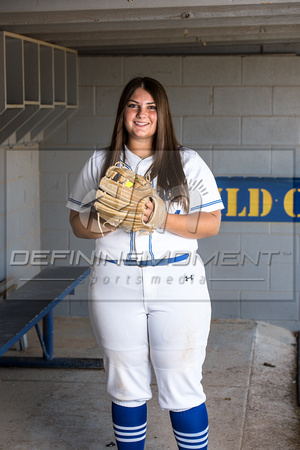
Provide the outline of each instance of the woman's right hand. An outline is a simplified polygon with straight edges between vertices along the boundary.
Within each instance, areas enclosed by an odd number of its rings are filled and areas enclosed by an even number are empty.
[[[79,238],[88,239],[95,239],[103,237],[117,229],[101,219],[98,221],[97,213],[89,211],[81,213],[71,210],[70,212],[69,221],[73,231],[74,235]]]

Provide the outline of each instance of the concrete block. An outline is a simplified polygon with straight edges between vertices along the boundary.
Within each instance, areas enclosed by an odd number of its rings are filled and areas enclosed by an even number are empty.
[[[294,176],[300,176],[300,147],[298,146],[297,145],[295,154],[294,169]],[[299,124],[300,126],[300,123]]]
[[[77,299],[79,300],[71,299],[70,300],[70,316],[85,317],[89,317],[88,302],[87,300]]]
[[[19,212],[17,211],[12,211],[3,216],[3,217],[1,225],[3,225],[3,233],[5,230],[5,240],[3,243],[3,248],[12,244],[19,239],[20,239],[19,232],[18,220],[19,216],[18,217]]]
[[[271,151],[267,148],[241,148],[243,147],[233,148],[219,147],[213,149],[212,155],[213,159],[213,170],[215,176],[263,176],[270,175],[271,169]],[[259,159],[259,165],[257,162]]]
[[[6,153],[6,168],[5,166],[6,174],[6,181],[10,181],[12,179],[23,177],[31,176],[39,173],[39,154],[38,150],[24,150],[26,149],[17,150],[9,149]]]
[[[43,230],[41,233],[41,250],[55,250],[66,251],[66,255],[69,250],[69,230],[71,233],[71,227],[66,224],[66,230]]]
[[[133,56],[124,58],[124,79],[125,83],[135,77],[146,76],[151,77],[159,81],[164,87],[169,86],[181,86],[181,56]]]
[[[40,233],[40,207],[39,203],[29,203],[26,207],[26,209],[22,215],[22,221],[18,220],[18,237],[26,237],[33,233]],[[19,219],[20,215],[20,211],[18,211],[17,216]],[[39,244],[40,246],[40,241]]]
[[[230,301],[226,302],[221,302],[212,300],[212,319],[239,319],[240,317],[239,302]]]
[[[216,291],[212,290],[210,294],[212,302],[218,303],[219,302],[223,302],[223,303],[228,305],[231,301],[236,304],[239,303],[240,297],[240,293],[236,291],[233,291],[227,290],[223,292],[221,291]]]
[[[196,146],[198,147],[193,147],[193,148],[205,162],[210,168],[212,171],[212,151],[210,147],[209,146],[205,147]]]
[[[118,103],[121,95],[122,89],[121,87],[96,87],[96,114],[99,116],[111,116],[115,117],[117,112]]]
[[[92,116],[96,114],[96,88],[93,86],[79,86],[78,91],[78,109],[75,114],[75,116]]]
[[[281,145],[290,146],[299,144],[299,119],[291,117],[244,117],[242,120],[242,144],[247,145]]]
[[[39,193],[39,178],[37,174],[30,177],[21,177],[17,179],[9,181],[7,184],[6,198],[6,202],[7,212],[15,211],[19,209],[22,210],[23,215],[28,207],[28,205],[33,203],[37,204],[40,200]],[[15,195],[17,191],[18,195]]]
[[[68,143],[76,145],[95,145],[99,147],[108,145],[110,141],[114,123],[114,117],[74,117],[69,120],[68,129]]]
[[[185,56],[183,59],[183,86],[237,86],[241,84],[241,56]]]
[[[48,138],[43,140],[44,145],[63,145],[67,144],[67,135],[68,135],[67,131],[67,127],[68,121],[64,121],[47,137]]]
[[[300,116],[300,82],[298,79],[298,87],[273,87],[273,114],[282,116],[286,115],[293,116]]]
[[[74,251],[74,264],[79,265],[92,265],[95,260],[95,241],[92,239],[80,239],[74,236],[71,230],[70,233],[70,244],[69,248]]]
[[[298,313],[298,307],[295,301],[285,300],[287,294],[283,292],[277,296],[278,300],[272,301],[272,294],[264,292],[266,293],[244,293],[244,297],[241,302],[241,319],[269,320],[290,320],[294,321]],[[247,301],[245,297],[250,298]],[[256,302],[255,298],[259,298]]]
[[[119,86],[123,84],[123,58],[119,56],[112,57],[110,56],[91,56],[87,57],[79,57],[79,86]]]
[[[299,296],[300,290],[300,266],[299,262],[298,262],[291,267],[290,268],[290,277],[294,276],[293,277],[293,288],[295,292],[296,295],[296,292]]]
[[[62,300],[54,309],[54,316],[58,317],[59,316],[69,316],[70,314],[70,296],[68,296]]]
[[[280,86],[299,85],[300,58],[295,56],[284,56],[278,55],[274,56],[265,55],[261,56],[248,56],[242,58],[242,85],[271,86]]]
[[[89,279],[86,279],[81,285],[76,288],[74,295],[70,296],[70,315],[73,316],[79,316],[84,317],[89,316],[88,305],[88,293]]]
[[[240,302],[239,297],[240,295],[238,291],[232,291],[228,290],[224,291],[219,291],[212,290],[210,293],[212,309],[212,319],[236,319],[240,317]]]
[[[180,116],[188,116],[207,115],[211,115],[212,111],[211,87],[170,87],[166,89],[169,100],[172,114]]]
[[[233,291],[269,291],[269,266],[261,264],[257,265],[247,261],[245,264],[231,265],[222,265],[212,266],[211,279],[211,285],[213,290],[228,291],[226,290]]]
[[[190,146],[209,145],[240,145],[240,119],[231,117],[185,117],[183,123],[183,137],[184,145]]]
[[[272,92],[271,88],[251,87],[215,87],[213,93],[213,113],[216,115],[258,115],[258,116],[271,114],[271,100]]]
[[[213,237],[198,240],[198,251],[206,267],[209,266],[236,265],[239,258],[240,250],[240,236],[236,234],[222,235],[224,234],[219,234]]]
[[[63,200],[67,201],[68,198],[66,194],[67,192],[67,174],[59,173],[45,173],[41,175],[40,194],[40,198],[42,202],[64,201]]]
[[[172,117],[175,134],[176,137],[179,143],[183,142],[182,141],[182,134],[183,122],[182,117],[176,117],[174,116]]]
[[[250,233],[255,233],[259,234],[262,233],[267,234],[270,229],[270,224],[266,222],[227,222],[223,220],[221,223],[220,233],[221,233],[226,241],[226,235],[231,233],[235,234]]]
[[[280,291],[268,291],[270,292],[260,291],[255,292],[244,290],[246,291],[241,292],[241,302],[254,302],[258,303],[261,302],[266,303],[269,301],[273,303],[286,303],[287,305],[295,303],[296,299],[292,292]]]
[[[294,164],[296,148],[273,148],[271,152],[271,174],[276,177],[293,177],[295,169]]]
[[[63,230],[67,228],[69,223],[69,211],[66,207],[64,202],[46,202],[41,204],[41,224],[42,230]]]
[[[20,279],[25,276],[26,271],[30,269],[32,273],[37,274],[39,267],[30,265],[30,261],[32,257],[32,250],[38,250],[40,247],[40,234],[39,229],[37,232],[33,232],[29,235],[19,239],[15,241],[6,248],[6,255],[7,267],[6,278],[16,280],[19,287],[24,281]]]
[[[296,293],[297,289],[296,282],[297,278],[294,273],[294,266],[293,261],[289,264],[278,263],[274,258],[274,262],[270,265],[270,290],[273,291]]]
[[[81,169],[85,163],[95,150],[95,149],[90,147],[82,146],[80,149],[71,147],[67,148],[55,149],[48,148],[46,147],[42,148],[40,155],[40,170],[42,174],[49,173],[73,173],[77,174]]]
[[[295,256],[294,247],[294,239],[292,235],[272,234],[261,234],[259,235],[250,233],[241,235],[241,249],[242,249],[259,257],[259,264],[267,265],[271,267],[275,264],[287,265],[292,264]]]
[[[290,235],[290,237],[296,235],[294,234],[298,232],[295,231],[295,224],[292,222],[289,223],[285,222],[274,222],[270,223],[270,233],[273,234]]]

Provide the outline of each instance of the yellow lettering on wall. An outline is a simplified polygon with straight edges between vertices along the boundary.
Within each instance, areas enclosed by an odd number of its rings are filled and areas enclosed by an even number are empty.
[[[297,191],[300,192],[300,189],[293,188],[287,192],[284,198],[284,202],[283,203],[285,212],[291,217],[296,217],[296,215],[294,212],[294,196]],[[300,217],[300,214],[298,214],[297,217]]]
[[[247,189],[250,193],[250,198],[249,202],[250,204],[250,208],[248,216],[251,217],[258,217],[259,215],[260,204],[259,199],[259,195],[261,191],[262,194],[262,212],[260,215],[261,217],[266,216],[270,212],[272,208],[273,200],[271,195],[270,192],[265,189],[251,188]]]
[[[249,205],[250,205],[248,217],[258,217],[259,215],[259,189],[255,188],[249,188],[248,191],[250,192]]]
[[[227,193],[227,212],[226,216],[232,216],[234,217],[238,215],[239,216],[246,216],[246,207],[244,207],[242,211],[238,214],[237,211],[237,193],[239,192],[239,188],[228,188],[226,189]]]
[[[266,216],[270,212],[272,208],[273,200],[271,195],[270,192],[265,189],[261,189],[261,191],[263,195],[263,209],[261,215],[261,217]]]

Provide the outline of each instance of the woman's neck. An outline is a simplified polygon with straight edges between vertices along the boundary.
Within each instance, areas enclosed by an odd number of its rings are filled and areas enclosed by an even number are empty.
[[[127,144],[127,146],[130,151],[138,156],[143,159],[148,157],[152,155],[154,152],[151,144],[149,143],[143,143],[130,140]]]

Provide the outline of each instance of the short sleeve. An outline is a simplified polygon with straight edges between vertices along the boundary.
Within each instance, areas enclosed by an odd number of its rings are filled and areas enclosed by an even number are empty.
[[[196,151],[188,149],[183,149],[183,155],[184,169],[188,185],[190,200],[190,213],[199,211],[210,212],[223,209],[224,207],[222,200],[220,196],[215,178],[208,166]]]
[[[91,206],[96,196],[96,191],[99,184],[102,164],[105,156],[105,150],[99,150],[94,152],[94,153],[91,157],[86,163],[79,174],[68,199],[66,206],[71,209],[80,212],[84,209]]]

